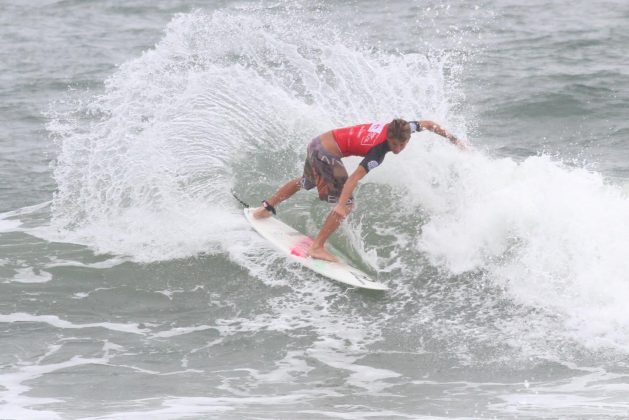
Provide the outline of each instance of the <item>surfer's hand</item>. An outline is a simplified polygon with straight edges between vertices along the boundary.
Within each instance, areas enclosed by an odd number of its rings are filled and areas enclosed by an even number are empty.
[[[458,148],[459,150],[464,151],[468,151],[470,150],[466,143],[466,142],[465,142],[458,139],[455,140],[451,140],[451,144]]]
[[[464,140],[457,138],[453,136],[450,140],[456,147],[463,151],[470,151],[471,147],[470,143],[466,140]]]

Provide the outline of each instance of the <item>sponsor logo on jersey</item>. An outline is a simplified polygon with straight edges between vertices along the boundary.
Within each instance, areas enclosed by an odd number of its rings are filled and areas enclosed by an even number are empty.
[[[361,136],[361,145],[365,145],[369,146],[374,144],[376,140],[382,132],[386,124],[387,123],[372,123],[369,127],[365,136]],[[362,134],[362,128],[360,134]]]
[[[387,123],[372,123],[368,130],[369,133],[375,133],[380,134],[384,128],[386,124]]]
[[[377,161],[373,160],[371,161],[369,161],[367,165],[370,172],[373,168],[374,169],[379,166],[379,163]]]

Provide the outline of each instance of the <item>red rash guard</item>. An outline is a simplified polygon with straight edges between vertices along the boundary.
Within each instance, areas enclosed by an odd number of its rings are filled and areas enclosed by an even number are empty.
[[[343,157],[352,156],[365,156],[374,147],[386,141],[389,123],[369,123],[332,130],[332,134],[341,151]]]

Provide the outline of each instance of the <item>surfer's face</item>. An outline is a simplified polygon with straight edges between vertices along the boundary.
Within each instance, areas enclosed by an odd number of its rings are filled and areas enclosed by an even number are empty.
[[[401,152],[406,146],[408,142],[409,141],[403,141],[396,139],[387,139],[387,141],[389,145],[389,149],[390,149],[392,153],[397,154]]]

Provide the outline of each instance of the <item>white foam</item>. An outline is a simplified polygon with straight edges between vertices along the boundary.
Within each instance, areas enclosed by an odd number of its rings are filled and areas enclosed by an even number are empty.
[[[322,392],[308,392],[304,393],[294,393],[290,395],[272,396],[214,397],[178,397],[168,398],[160,402],[162,407],[155,409],[148,409],[144,411],[133,411],[129,410],[122,412],[118,412],[102,416],[81,418],[86,420],[125,419],[125,420],[153,418],[166,419],[175,419],[212,414],[228,413],[248,406],[263,405],[285,405],[301,403],[315,397],[313,395],[321,394]],[[151,399],[144,401],[148,403],[152,401]]]
[[[128,324],[106,322],[98,323],[77,324],[61,319],[54,315],[34,315],[26,313],[13,313],[11,314],[0,314],[0,323],[33,322],[40,323],[44,323],[56,328],[65,329],[103,328],[108,330],[136,334],[145,334],[148,330],[144,328],[140,328],[139,324],[134,323]]]
[[[100,358],[84,358],[80,356],[75,356],[63,362],[44,364],[44,360],[57,353],[64,347],[59,344],[49,345],[47,350],[31,364],[22,361],[16,366],[9,369],[4,369],[0,376],[0,402],[5,403],[0,405],[0,418],[15,419],[52,419],[63,418],[54,411],[31,408],[40,405],[63,403],[67,402],[62,398],[49,398],[33,397],[26,395],[31,389],[25,382],[31,382],[45,375],[61,370],[71,369],[75,367],[94,364],[106,365],[115,354],[124,351],[124,347],[105,341],[103,345],[104,356]]]
[[[6,220],[0,219],[0,232],[10,232],[18,230],[18,229],[22,224],[20,220]]]
[[[63,267],[78,267],[98,269],[106,269],[115,267],[129,261],[129,258],[118,257],[114,257],[103,261],[91,263],[86,263],[78,261],[53,258],[50,263],[46,264],[46,268]]]
[[[492,403],[489,407],[501,413],[510,413],[525,416],[545,416],[552,412],[554,416],[565,418],[593,418],[600,417],[603,412],[611,418],[621,417],[625,416],[629,409],[629,404],[626,398],[629,387],[626,383],[614,383],[619,379],[627,379],[622,375],[610,373],[597,369],[585,374],[555,381],[550,383],[526,382],[524,387],[521,391],[496,396],[500,403]]]
[[[15,270],[18,272],[8,282],[27,283],[45,283],[52,280],[52,274],[48,272],[42,270],[38,270],[37,274],[31,266],[26,268]]]
[[[152,337],[159,338],[169,338],[201,331],[213,330],[217,330],[217,328],[212,326],[206,325],[198,325],[200,326],[182,327],[178,327],[152,334]]]
[[[290,383],[294,381],[295,377],[304,376],[314,369],[314,367],[310,366],[304,358],[304,351],[288,351],[283,359],[276,362],[274,364],[275,369],[269,372],[263,373],[253,373],[252,375],[259,383]]]
[[[343,339],[336,339],[326,336],[320,340],[308,351],[308,355],[327,365],[339,370],[352,372],[345,381],[349,384],[363,389],[372,395],[376,395],[394,384],[386,381],[387,379],[398,378],[401,374],[388,369],[375,368],[370,366],[357,363],[360,353],[347,351],[346,344]],[[351,343],[357,343],[353,339]]]
[[[108,362],[103,358],[91,358],[73,357],[72,359],[63,362],[47,364],[39,364],[22,366],[11,372],[3,371],[0,375],[0,399],[4,404],[0,405],[0,418],[31,419],[57,419],[62,417],[53,411],[47,410],[31,409],[30,407],[47,404],[60,403],[65,401],[61,398],[48,398],[32,397],[24,395],[32,388],[23,383],[34,380],[46,374],[60,370],[88,364],[99,364]]]
[[[585,345],[594,348],[611,347],[629,352],[629,316],[625,309],[629,293],[629,259],[625,258],[629,250],[629,200],[618,187],[605,181],[600,174],[576,167],[567,166],[546,156],[531,157],[519,163],[511,159],[492,159],[478,152],[462,153],[437,141],[416,144],[402,160],[410,162],[397,168],[405,181],[404,189],[408,192],[411,213],[419,206],[427,211],[428,222],[423,225],[416,249],[425,253],[435,265],[444,267],[454,274],[480,270],[488,273],[488,277],[495,285],[506,288],[514,301],[563,317],[565,330],[560,333],[574,337]],[[383,173],[382,181],[398,186],[390,174]]]
[[[27,230],[27,229],[23,227],[23,221],[17,217],[27,215],[29,215],[37,212],[50,206],[50,201],[38,204],[21,208],[11,211],[0,213],[0,233],[7,232],[16,232]]]
[[[35,205],[23,207],[16,210],[8,211],[9,212],[0,213],[0,220],[19,216],[34,213],[47,207],[51,204],[51,200],[46,202],[40,203]]]

